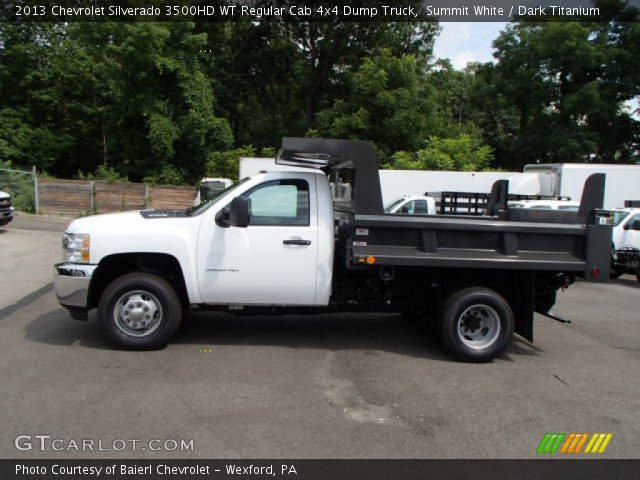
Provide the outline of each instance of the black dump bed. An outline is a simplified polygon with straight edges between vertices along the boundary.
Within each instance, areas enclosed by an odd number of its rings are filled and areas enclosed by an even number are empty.
[[[487,216],[412,215],[384,214],[378,170],[378,159],[370,143],[359,141],[325,139],[285,138],[277,159],[278,163],[319,169],[328,174],[340,170],[351,170],[355,179],[351,209],[340,218],[353,264],[396,265],[453,268],[504,269],[530,271],[553,271],[576,274],[592,281],[608,281],[611,256],[611,225],[609,214],[602,210],[605,178],[603,174],[594,174],[586,180],[579,212],[520,209],[509,210],[507,205],[508,181],[497,181],[488,199]]]

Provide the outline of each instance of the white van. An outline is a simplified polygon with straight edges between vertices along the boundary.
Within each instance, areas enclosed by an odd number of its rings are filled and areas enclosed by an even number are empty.
[[[508,203],[508,208],[521,208],[541,210],[556,210],[577,212],[581,203],[575,201],[561,200],[519,200],[517,201],[512,201]]]
[[[216,178],[206,177],[201,179],[193,205],[197,206],[204,202],[208,201],[215,197],[219,193],[233,185],[233,181],[228,178]]]
[[[410,196],[406,195],[392,202],[387,206],[385,208],[385,213],[394,214],[425,215],[436,215],[436,203],[434,198],[429,196]]]

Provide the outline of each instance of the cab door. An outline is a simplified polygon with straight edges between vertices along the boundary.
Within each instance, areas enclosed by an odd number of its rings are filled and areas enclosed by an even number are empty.
[[[318,224],[316,202],[316,188],[314,176],[301,174],[289,178],[284,174],[277,179],[265,180],[243,193],[249,200],[249,224],[246,228],[215,226],[210,239],[203,238],[205,229],[201,229],[198,258],[200,291],[204,303],[255,305],[311,305],[315,303],[318,244]]]

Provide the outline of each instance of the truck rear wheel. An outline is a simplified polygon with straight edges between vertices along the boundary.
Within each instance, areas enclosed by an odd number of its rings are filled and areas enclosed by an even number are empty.
[[[151,349],[163,347],[179,326],[182,316],[182,307],[179,299],[173,287],[164,279],[155,275],[143,273],[131,273],[118,278],[107,287],[101,296],[98,307],[98,322],[101,329],[114,344],[121,347],[136,349]]]
[[[500,295],[494,291],[483,287],[472,287],[460,291],[454,294],[446,301],[443,311],[441,330],[441,338],[444,345],[456,358],[469,362],[488,362],[501,355],[508,345],[513,334],[514,322],[512,310],[506,300]]]

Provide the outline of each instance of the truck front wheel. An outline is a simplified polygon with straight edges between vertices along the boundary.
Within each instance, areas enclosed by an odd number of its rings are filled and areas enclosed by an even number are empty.
[[[118,278],[107,287],[100,298],[97,319],[100,327],[113,344],[121,347],[137,349],[151,349],[163,347],[179,326],[182,316],[182,307],[179,299],[173,287],[165,280],[159,276],[143,273],[131,273]]]
[[[451,296],[446,302],[443,311],[441,330],[442,343],[458,359],[469,362],[488,362],[499,356],[507,347],[513,334],[514,320],[512,311],[506,300],[500,295],[494,291],[483,287],[473,287],[459,291]]]

